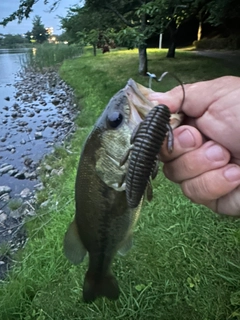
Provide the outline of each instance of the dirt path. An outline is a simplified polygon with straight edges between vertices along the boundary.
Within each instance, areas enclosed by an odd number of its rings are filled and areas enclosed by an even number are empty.
[[[193,53],[198,55],[203,56],[219,59],[226,61],[223,63],[227,66],[231,67],[235,67],[240,68],[240,52],[239,50],[229,51],[224,51],[206,50],[194,50]]]

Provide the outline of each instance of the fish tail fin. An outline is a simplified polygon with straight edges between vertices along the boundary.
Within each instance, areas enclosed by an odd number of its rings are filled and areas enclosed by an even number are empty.
[[[118,284],[116,279],[113,274],[109,273],[102,277],[96,279],[96,278],[95,274],[94,274],[89,271],[87,271],[84,282],[83,291],[83,298],[85,302],[92,302],[99,296],[104,296],[108,298],[109,299],[114,300],[118,299],[120,292]]]

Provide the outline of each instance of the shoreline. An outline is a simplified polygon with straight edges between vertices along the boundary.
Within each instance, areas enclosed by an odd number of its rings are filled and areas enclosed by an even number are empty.
[[[13,262],[11,256],[26,244],[27,236],[24,226],[26,218],[35,216],[37,201],[36,193],[44,189],[44,185],[40,178],[40,172],[44,170],[48,176],[61,175],[61,170],[53,168],[44,162],[45,156],[53,152],[56,146],[62,146],[66,140],[75,130],[75,125],[74,121],[78,112],[73,89],[64,82],[60,77],[57,70],[49,68],[42,73],[29,69],[19,73],[20,79],[13,84],[15,93],[14,96],[5,96],[6,105],[4,107],[2,124],[6,126],[5,133],[0,139],[1,160],[0,169],[0,246],[1,250],[0,255],[0,279],[4,279]],[[47,200],[39,206],[43,207],[47,205]]]

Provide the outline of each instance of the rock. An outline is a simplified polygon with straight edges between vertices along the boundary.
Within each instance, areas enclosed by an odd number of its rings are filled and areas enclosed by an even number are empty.
[[[19,97],[20,95],[21,97],[21,92],[19,91],[17,91],[15,95],[15,98]]]
[[[56,97],[52,99],[51,102],[52,104],[57,105],[60,103],[60,100]]]
[[[25,201],[27,202],[23,202],[21,206],[17,209],[10,212],[10,217],[17,219],[23,217],[27,215],[33,215],[33,211],[34,213],[35,211],[33,207],[29,201]]]
[[[20,143],[22,144],[26,144],[26,140],[25,139],[21,139]]]
[[[25,178],[25,172],[22,171],[18,172],[18,173],[14,175],[14,177],[20,180],[26,179]]]
[[[2,212],[1,214],[0,212],[0,223],[3,223],[7,218],[7,214],[6,214]]]
[[[39,182],[36,186],[35,184],[34,187],[37,191],[41,191],[44,190],[44,186],[42,182],[40,184]]]
[[[50,165],[46,164],[44,166],[46,170],[46,171],[51,172],[52,168]]]
[[[26,198],[30,196],[31,194],[31,193],[30,189],[26,188],[22,190],[20,194],[20,195],[22,198]]]
[[[16,109],[14,110],[19,110],[20,108],[19,104],[18,103],[14,103],[12,106],[12,108]]]
[[[46,106],[47,104],[47,102],[43,100],[41,100],[40,103],[41,105]]]
[[[36,114],[32,111],[28,112],[26,115],[29,117],[34,117],[35,115]]]
[[[7,111],[9,110],[9,107],[8,106],[4,106],[3,109]]]
[[[5,142],[6,141],[6,137],[1,137],[0,140],[1,142]]]
[[[28,122],[24,121],[21,121],[17,124],[20,126],[24,126],[28,125]]]
[[[6,148],[6,150],[11,151],[16,148],[15,147],[14,145],[8,145]]]
[[[10,101],[10,97],[8,96],[4,98],[6,101]]]
[[[8,174],[11,176],[15,176],[18,172],[18,170],[17,169],[13,169],[13,170],[8,171]]]
[[[31,180],[37,179],[37,174],[35,171],[30,173],[26,172],[25,173],[25,178]]]
[[[11,192],[11,188],[7,186],[0,186],[0,196],[6,193],[10,193]]]
[[[20,218],[22,215],[21,211],[18,209],[11,211],[9,216],[16,219]]]
[[[37,132],[36,131],[34,135],[36,140],[39,139],[41,139],[43,137],[42,132],[38,131]]]
[[[23,98],[21,99],[25,101],[29,99],[29,95],[28,94],[24,94],[21,98]]]
[[[2,123],[5,124],[8,122],[5,118],[3,121],[2,119]]]
[[[48,206],[49,202],[49,200],[45,200],[47,201],[42,202],[40,206],[40,208],[44,208]]]
[[[24,163],[27,167],[31,165],[33,161],[31,158],[27,157],[24,159]]]
[[[69,115],[69,112],[67,108],[64,108],[62,111],[62,115],[64,116]]]
[[[17,118],[18,117],[18,113],[16,112],[12,112],[11,116],[13,117],[11,118]]]
[[[6,163],[4,163],[0,165],[0,168],[2,168],[10,164]]]
[[[8,172],[14,168],[13,165],[7,165],[1,168],[0,169],[0,174],[4,174]]]
[[[1,201],[6,202],[8,202],[10,200],[10,196],[9,193],[6,193],[1,196]]]

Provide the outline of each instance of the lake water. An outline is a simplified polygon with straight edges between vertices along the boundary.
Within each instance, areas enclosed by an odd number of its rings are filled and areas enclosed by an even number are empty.
[[[45,154],[50,152],[53,148],[54,144],[61,143],[61,137],[66,133],[67,121],[71,124],[71,119],[70,114],[66,110],[71,104],[67,98],[70,92],[64,85],[56,73],[48,75],[32,73],[28,74],[24,79],[20,76],[19,71],[23,70],[24,63],[27,58],[27,49],[17,50],[0,49],[0,168],[7,164],[12,166],[20,172],[34,172],[36,164]],[[18,196],[21,191],[25,188],[32,190],[34,186],[39,182],[35,179],[18,179],[5,172],[2,176],[0,173],[0,186],[7,186],[12,189],[11,196]],[[49,86],[49,77],[56,80],[54,85]],[[59,102],[58,106],[52,102],[57,96]],[[33,165],[26,167],[26,163],[29,162],[29,158]],[[36,138],[37,132],[41,132],[41,138]],[[22,98],[29,95],[29,99]]]
[[[16,91],[14,83],[19,80],[18,73],[22,68],[22,64],[26,57],[26,49],[16,50],[18,49],[0,49],[0,113],[0,137],[3,137],[6,133],[6,131],[10,131],[12,129],[8,126],[1,123],[4,119],[3,107],[9,104],[5,99],[5,97],[9,97],[12,99]],[[15,178],[11,177],[7,174],[0,176],[0,185],[6,185],[11,187],[14,194],[27,187],[31,188],[36,182],[31,181],[27,180],[17,181],[17,184]],[[5,149],[6,143],[0,142],[0,166],[5,163],[9,163],[13,162],[13,156],[10,152],[6,152]],[[10,140],[8,143],[10,144]],[[16,135],[15,138],[16,141]]]

